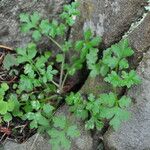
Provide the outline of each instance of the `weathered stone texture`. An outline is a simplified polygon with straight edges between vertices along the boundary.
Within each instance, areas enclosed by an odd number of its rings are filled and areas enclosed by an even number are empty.
[[[0,43],[1,45],[5,45],[13,48],[26,46],[25,45],[30,41],[31,41],[31,35],[29,34],[26,35],[21,33],[19,29],[20,25],[19,18],[20,13],[29,13],[31,14],[36,11],[40,13],[42,17],[48,19],[57,18],[59,13],[61,12],[63,4],[67,2],[68,1],[62,0],[40,0],[36,1],[32,0],[25,0],[27,1],[21,0],[1,0],[0,3]],[[44,39],[40,44],[43,49],[50,48],[50,45],[49,40]]]
[[[145,0],[96,0],[82,0],[81,3],[80,9],[81,11],[81,15],[74,32],[77,34],[73,34],[73,36],[77,36],[81,33],[79,31],[83,29],[84,28],[90,27],[95,33],[103,38],[103,45],[106,47],[111,46],[109,45],[113,43],[120,40],[124,33],[128,31],[132,23],[136,21],[141,17],[144,12],[144,10]]]

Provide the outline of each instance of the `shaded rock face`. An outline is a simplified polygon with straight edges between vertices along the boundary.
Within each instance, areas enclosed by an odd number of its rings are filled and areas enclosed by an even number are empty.
[[[137,66],[139,62],[140,62],[144,52],[146,52],[150,47],[150,11],[145,17],[141,23],[128,35],[128,38],[130,42],[131,47],[133,48],[135,52],[134,57],[132,60],[132,64],[133,66]]]
[[[31,42],[31,37],[28,33],[28,35],[21,34],[21,33],[19,30],[20,23],[19,20],[19,14],[22,13],[32,13],[36,11],[40,13],[42,17],[43,18],[50,19],[58,17],[58,14],[61,12],[63,4],[67,2],[66,0],[47,0],[39,1],[41,0],[36,1],[32,0],[25,0],[27,1],[21,0],[1,0],[0,3],[0,44],[9,46],[10,47],[14,48],[18,47],[22,47],[26,45],[30,40]],[[50,45],[48,40],[44,39],[44,41],[40,43],[42,48],[46,48],[51,47],[48,45]]]
[[[145,0],[82,0],[80,8],[81,12],[81,16],[76,28],[77,28],[76,33],[78,33],[79,29],[83,29],[82,27],[86,28],[90,27],[96,34],[103,37],[103,43],[105,47],[107,47],[111,44],[115,42],[120,40],[122,36],[130,28],[131,24],[139,19],[142,15],[144,11]]]
[[[116,132],[115,132],[110,129],[109,130],[104,136],[104,141],[106,149],[111,150],[149,150],[150,148],[150,133],[149,135],[150,127],[149,129],[150,123],[150,98],[149,100],[150,94],[149,96],[150,90],[150,82],[149,78],[150,72],[150,48],[149,50],[150,44],[150,14],[149,12],[139,26],[134,29],[128,36],[131,45],[135,51],[135,55],[131,62],[133,66],[137,66],[142,57],[143,57],[142,61],[139,66],[137,70],[142,80],[142,84],[138,86],[131,89],[128,93],[128,95],[132,98],[134,103],[130,110],[132,114],[132,117],[129,122],[127,122],[121,126],[120,130]]]
[[[128,92],[128,95],[132,98],[135,103],[132,107],[130,111],[132,112],[132,117],[130,121],[125,123],[118,132],[115,132],[110,129],[109,130],[104,136],[105,149],[108,150],[149,150],[150,148],[150,133],[149,135],[150,127],[149,129],[150,121],[150,115],[149,117],[150,109],[150,98],[149,100],[150,94],[149,96],[150,83],[149,79],[150,73],[150,49],[149,51],[150,45],[150,13],[148,13],[141,23],[130,33],[127,37],[129,40],[131,47],[134,49],[135,53],[134,57],[130,60],[132,67],[138,66],[141,60],[142,56],[143,58],[142,62],[138,68],[138,72],[142,79],[142,84],[139,86],[132,89]],[[105,92],[105,90],[109,90],[108,86],[99,78],[101,77],[97,77],[94,79],[88,78],[81,90],[83,93],[87,93],[91,92],[91,88],[89,88],[95,86],[105,87],[103,88],[94,88],[94,93],[95,93],[99,94]]]
[[[141,85],[132,88],[128,93],[128,94],[134,101],[134,103],[130,110],[132,113],[132,117],[129,121],[122,125],[120,129],[116,132],[114,132],[110,130],[105,134],[104,139],[105,145],[107,150],[149,150],[150,148],[150,99],[150,48],[149,50],[145,55],[137,70],[137,71],[140,76],[142,80],[142,81]]]
[[[150,130],[149,125],[150,125],[149,118],[150,120],[149,111],[150,106],[149,103],[149,91],[148,91],[150,83],[149,82],[144,83],[144,80],[143,83],[140,88],[138,87],[135,89],[128,92],[136,95],[130,97],[136,100],[141,101],[141,105],[135,104],[132,109],[131,107],[131,112],[133,113],[133,117],[131,118],[131,122],[128,122],[122,126],[119,132],[114,132],[110,129],[105,135],[104,141],[106,150],[149,150],[150,148],[149,144],[150,142],[150,138],[149,134],[148,134]],[[126,37],[129,39],[130,46],[134,49],[135,53],[134,57],[130,59],[130,64],[131,62],[132,67],[138,66],[138,65],[142,58],[144,53],[150,48],[150,13],[148,13],[141,23]],[[104,92],[109,90],[107,84],[102,81],[101,77],[97,77],[93,79],[89,77],[83,86],[81,90],[82,93],[88,94],[92,92],[93,92],[97,95]],[[105,38],[105,32],[103,32],[104,42],[103,40],[104,47],[105,47],[109,46],[112,42],[119,39],[121,34],[119,34],[120,31],[124,34],[122,31],[123,29],[122,24],[120,24],[120,27],[113,32],[114,34],[109,34],[109,31],[113,31],[114,30],[110,30],[117,24],[114,19],[114,25],[110,25],[105,29],[110,28],[106,34],[107,35]],[[144,96],[143,98],[142,96],[144,92],[147,96],[147,100],[145,102],[145,100]],[[113,38],[116,36],[111,36],[116,34],[116,32],[118,34],[118,38]],[[144,91],[139,91],[142,89],[147,89],[145,93]],[[143,66],[139,66],[139,68],[143,68],[143,70],[145,70]],[[146,68],[147,72],[149,72],[150,68]],[[150,59],[149,56],[145,59]],[[127,21],[128,16],[125,21]],[[149,61],[148,63],[145,64],[149,64]],[[122,14],[125,15],[127,14]],[[95,88],[93,89],[94,86]]]
[[[36,134],[34,135],[26,142],[22,144],[19,144],[9,141],[4,145],[3,150],[30,150],[32,146],[33,149],[31,150],[50,150],[50,146],[48,142],[48,140],[47,140],[43,137],[40,135]],[[36,142],[34,144],[34,142],[36,138]]]

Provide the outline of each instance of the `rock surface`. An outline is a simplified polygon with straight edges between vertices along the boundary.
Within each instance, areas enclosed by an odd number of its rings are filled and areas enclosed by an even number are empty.
[[[89,27],[98,35],[102,37],[104,47],[106,47],[110,46],[110,44],[114,43],[120,40],[124,34],[124,33],[128,31],[132,23],[137,21],[142,15],[144,11],[145,0],[84,0],[80,1],[80,0],[78,1],[81,2],[80,11],[81,9],[81,15],[78,21],[76,26],[73,30],[75,33],[72,35],[76,37],[74,38],[79,38],[80,31],[81,29],[82,32],[83,28],[87,28]]]
[[[61,12],[63,4],[68,1],[64,0],[42,0],[44,1],[37,0],[39,1],[31,0],[25,0],[27,1],[21,0],[1,0],[0,3],[0,44],[8,46],[14,48],[18,47],[22,47],[26,45],[31,39],[31,37],[28,33],[28,36],[21,33],[19,29],[20,24],[19,19],[20,12],[21,13],[31,13],[31,14],[35,11],[39,12],[43,18],[50,19],[58,17],[58,14]],[[42,48],[50,48],[50,45],[49,40],[43,39],[45,40],[40,43]]]
[[[30,150],[32,146],[34,148],[31,150],[50,150],[50,146],[48,142],[48,140],[47,140],[40,135],[38,135],[38,137],[35,143],[34,142],[34,141],[37,136],[37,134],[36,134],[29,139],[29,140],[22,144],[15,143],[10,141],[6,142],[6,144],[4,146],[3,150]]]
[[[149,109],[150,111],[149,91],[150,79],[149,81],[150,63],[150,49],[149,51],[150,45],[150,14],[149,12],[139,26],[134,29],[128,36],[131,45],[135,51],[135,55],[131,62],[133,66],[137,66],[142,57],[143,57],[143,58],[142,62],[138,68],[138,71],[142,79],[142,83],[141,85],[130,90],[128,93],[133,99],[135,103],[131,109],[133,116],[130,121],[124,124],[118,132],[114,132],[110,130],[105,134],[105,138],[104,140],[106,148],[111,150],[115,149],[116,150],[149,150],[150,148],[150,136],[149,132],[150,128],[149,129],[150,122]],[[146,54],[143,53],[147,52]]]
[[[122,37],[129,29],[132,23],[135,22],[143,15],[145,2],[144,0],[118,0],[114,1],[104,0],[83,0],[81,5],[80,8],[81,12],[81,16],[75,27],[72,30],[73,39],[78,39],[82,37],[81,33],[82,33],[83,28],[85,28],[89,27],[93,29],[97,35],[101,36],[103,40],[102,45],[101,43],[100,49],[102,50],[108,47],[112,44],[119,41]],[[102,82],[102,78],[101,77],[91,78],[89,77],[83,86],[81,90],[81,93],[85,93],[86,94],[90,93],[99,94],[105,91],[109,91],[109,87],[106,83]],[[136,46],[137,40],[141,40],[142,43],[143,42],[148,39],[140,39],[142,35],[143,38],[147,37],[145,36],[149,37],[149,32],[146,32],[147,30],[142,31],[142,27],[140,32],[135,30],[135,32],[132,36],[136,37],[135,39],[131,38],[130,37],[131,45],[133,48]],[[145,27],[143,28],[149,28],[149,27],[145,22]],[[135,59],[139,56],[139,52],[138,54]],[[137,34],[141,34],[141,35],[135,36]],[[150,42],[146,44],[149,46]],[[146,19],[149,20],[146,22],[149,22],[150,20]]]
[[[144,52],[146,52],[150,47],[150,12],[148,12],[148,13],[143,16],[145,16],[142,20],[142,21],[128,36],[128,38],[130,42],[131,47],[134,49],[135,53],[134,58],[132,60],[132,64],[133,66],[137,66],[138,64],[138,62],[140,62]]]
[[[117,132],[113,132],[111,129],[105,134],[104,139],[105,146],[107,150],[150,150],[150,48],[149,51],[144,55],[143,59],[138,68],[137,71],[140,76],[142,80],[142,81],[141,85],[132,88],[128,93],[128,94],[134,101],[134,103],[130,110],[132,113],[132,117],[129,122],[124,123],[121,127]]]

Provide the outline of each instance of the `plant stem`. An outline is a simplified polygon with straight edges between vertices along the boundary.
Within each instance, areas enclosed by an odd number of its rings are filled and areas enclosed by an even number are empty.
[[[59,85],[58,84],[53,82],[59,89],[59,92],[62,93],[63,87],[67,78],[68,74],[67,72],[65,76],[63,80],[63,77],[64,68],[65,58],[65,54],[64,52],[63,57],[64,58],[61,65],[61,70],[60,74]],[[59,49],[60,47],[60,51],[61,49],[63,52],[63,50],[60,44],[50,36],[48,36],[48,37]]]
[[[62,84],[63,76],[64,68],[65,58],[65,54],[63,54],[63,58],[64,58],[61,65],[61,69],[59,83],[59,88],[61,94],[62,91]]]
[[[58,84],[54,81],[52,80],[51,82],[57,87],[59,88],[59,84]]]
[[[41,100],[41,102],[47,102],[45,101],[50,100],[58,96],[59,95],[53,95],[51,96]]]
[[[58,47],[63,51],[63,50],[61,46],[57,41],[52,38],[53,37],[48,36],[49,39]]]
[[[61,86],[62,86],[62,90],[64,86],[67,78],[68,76],[68,72],[66,73]]]
[[[118,75],[119,73],[119,65],[118,63],[115,69],[115,71]],[[113,90],[116,95],[117,95],[117,87],[113,87]]]
[[[61,70],[60,75],[59,84],[52,82],[53,83],[59,88],[60,94],[62,92],[62,88],[63,88],[62,84],[64,84],[62,80],[63,80],[64,64],[65,62],[65,54],[63,54],[63,58],[64,58],[61,65]],[[60,44],[50,36],[48,36],[48,37],[59,49],[63,51],[63,50]],[[65,78],[65,80],[66,80],[66,79]]]

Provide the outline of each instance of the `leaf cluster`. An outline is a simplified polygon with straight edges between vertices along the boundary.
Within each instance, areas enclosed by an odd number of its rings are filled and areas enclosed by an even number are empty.
[[[2,83],[0,89],[0,113],[2,117],[0,121],[0,123],[4,121],[7,122],[8,122],[12,120],[12,115],[15,116],[19,116],[22,114],[19,111],[18,103],[17,98],[18,97],[14,94],[9,94],[11,95],[7,96],[7,93],[9,89],[9,87],[7,83]]]
[[[85,124],[85,128],[89,130],[90,129],[94,129],[96,126],[97,130],[99,130],[103,128],[106,120],[109,120],[109,124],[116,130],[119,128],[121,123],[129,118],[130,114],[130,113],[125,109],[129,107],[131,103],[131,99],[129,97],[123,96],[119,99],[118,99],[116,94],[111,92],[108,94],[102,94],[97,97],[97,98],[92,94],[90,94],[86,100],[84,99],[83,98],[81,94],[77,93],[76,94],[72,93],[66,98],[66,102],[70,107],[70,111],[76,115],[77,117],[81,118],[86,121]]]
[[[100,59],[100,73],[104,78],[105,76],[104,80],[109,83],[114,87],[126,87],[130,88],[132,85],[139,84],[140,82],[140,80],[138,76],[134,70],[130,70],[129,72],[129,65],[128,60],[127,58],[132,56],[134,52],[133,51],[129,45],[129,43],[127,39],[123,39],[125,40],[122,40],[118,43],[113,45],[109,48],[103,52],[103,57],[101,61]]]
[[[47,132],[51,139],[50,142],[52,145],[52,149],[58,149],[61,147],[65,149],[69,149],[71,144],[70,139],[79,136],[79,132],[76,126],[70,123],[65,116],[60,116],[56,117],[55,113],[60,101],[63,97],[63,88],[68,75],[70,75],[69,70],[70,65],[66,63],[65,56],[68,51],[73,47],[71,41],[64,40],[61,44],[55,40],[56,36],[64,36],[70,26],[72,26],[75,22],[74,17],[79,16],[79,11],[77,10],[78,4],[76,2],[69,5],[64,5],[64,11],[60,15],[61,23],[54,19],[50,21],[47,19],[42,19],[41,15],[37,12],[35,12],[31,15],[26,13],[20,14],[21,27],[21,31],[24,33],[31,32],[33,40],[33,42],[28,43],[26,47],[16,49],[16,55],[7,54],[5,58],[3,63],[3,67],[8,70],[12,69],[14,65],[19,67],[18,83],[9,86],[5,83],[2,83],[0,89],[0,105],[1,123],[12,121],[13,117],[18,117],[24,120],[30,120],[30,129],[38,129],[39,132]],[[45,51],[41,53],[38,51],[37,44],[43,38],[41,37],[45,36],[59,48],[60,52],[56,56],[54,60],[50,51]],[[60,65],[60,69],[56,69],[55,65]],[[9,87],[11,92],[9,94]]]
[[[65,116],[59,115],[60,116],[55,116],[53,119],[53,124],[54,122],[53,128],[48,131],[48,135],[49,134],[51,138],[50,143],[53,147],[53,150],[57,150],[61,148],[64,149],[69,150],[71,147],[71,143],[69,139],[70,138],[75,138],[79,136],[80,134],[80,132],[78,130],[76,125],[74,125],[70,124]]]
[[[53,76],[57,74],[58,72],[57,70],[53,69],[52,63],[47,64],[49,57],[50,59],[51,53],[47,51],[42,55],[38,56],[37,55],[37,51],[36,44],[32,43],[29,43],[26,48],[19,48],[16,50],[17,54],[17,58],[16,59],[19,64],[23,64],[24,68],[23,69],[23,74],[20,75],[20,81],[18,87],[18,92],[26,91],[27,92],[33,91],[35,88],[44,86],[43,87],[45,90],[50,89],[51,89],[52,85],[51,83],[54,82]]]

